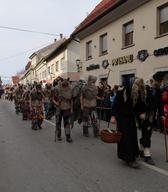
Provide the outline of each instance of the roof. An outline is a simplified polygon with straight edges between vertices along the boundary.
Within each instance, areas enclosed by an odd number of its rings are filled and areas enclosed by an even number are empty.
[[[44,60],[46,60],[46,61],[53,57],[54,55],[55,57],[55,53],[56,54],[61,50],[64,48],[66,48],[66,46],[70,43],[71,39],[72,38],[69,38],[67,39],[60,44],[57,48],[52,51],[45,57],[44,56]]]
[[[97,19],[102,16],[110,9],[119,3],[123,2],[123,0],[102,0],[93,10],[79,25],[74,31],[72,34],[73,35],[77,34],[79,32],[91,24]]]
[[[39,62],[44,58],[46,57],[59,47],[62,43],[66,41],[66,38],[63,38],[55,42],[54,43],[47,46],[33,53],[29,58],[31,59],[36,55],[38,58]]]
[[[31,61],[29,61],[25,67],[25,70],[28,70],[31,66]]]

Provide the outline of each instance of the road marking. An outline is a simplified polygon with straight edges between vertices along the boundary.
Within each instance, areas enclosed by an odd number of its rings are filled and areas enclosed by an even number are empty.
[[[54,126],[56,125],[52,122],[47,120],[43,120],[46,122]]]
[[[55,127],[55,123],[52,122],[48,120],[43,120],[46,122],[50,124]],[[63,126],[61,129],[64,130]]]
[[[163,175],[168,176],[168,171],[167,171],[156,166],[150,165],[146,163],[141,161],[140,164],[144,166],[157,172]]]
[[[140,161],[139,163],[144,166],[148,168],[161,174],[165,176],[168,176],[168,171],[165,170],[155,166],[150,165],[144,162]],[[47,120],[43,120],[46,122],[54,126],[55,128],[55,124],[52,122]],[[62,127],[61,129],[63,129]]]

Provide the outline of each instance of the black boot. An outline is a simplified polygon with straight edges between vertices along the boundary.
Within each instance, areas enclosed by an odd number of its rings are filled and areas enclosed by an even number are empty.
[[[61,133],[61,129],[59,128],[58,127],[58,132],[57,137],[58,141],[62,141]]]
[[[155,165],[155,163],[151,157],[152,156],[147,156],[145,157],[144,158],[144,162],[145,162],[150,165]]]
[[[136,161],[127,162],[128,166],[135,169],[139,169],[140,168],[140,164],[135,160]]]
[[[88,126],[83,126],[83,136],[88,137],[89,137]]]
[[[97,126],[98,125],[93,125],[93,131],[94,137],[98,137],[99,135],[99,130]]]
[[[72,140],[70,135],[66,135],[66,140],[68,143],[72,143]]]
[[[139,153],[140,158],[144,158],[144,151],[140,150]]]

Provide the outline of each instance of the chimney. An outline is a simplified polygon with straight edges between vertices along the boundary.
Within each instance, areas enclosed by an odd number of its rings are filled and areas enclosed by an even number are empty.
[[[60,39],[64,38],[63,37],[63,35],[64,34],[60,33]]]
[[[58,40],[55,38],[54,41],[55,42]]]

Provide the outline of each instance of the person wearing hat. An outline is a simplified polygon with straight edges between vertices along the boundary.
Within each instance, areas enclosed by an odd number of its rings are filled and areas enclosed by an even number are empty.
[[[161,72],[157,72],[157,73],[153,75],[149,82],[149,85],[146,85],[146,108],[147,106],[146,112],[139,122],[139,128],[141,129],[140,148],[140,156],[145,159],[143,161],[151,165],[155,165],[155,163],[152,158],[151,155],[151,149],[150,151],[151,146],[151,142],[152,132],[155,125],[154,124],[157,115],[157,113],[160,118],[164,119],[164,114],[162,98],[160,86],[161,86],[162,80],[163,77]]]

